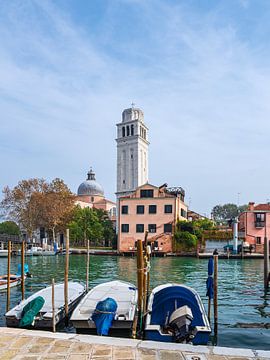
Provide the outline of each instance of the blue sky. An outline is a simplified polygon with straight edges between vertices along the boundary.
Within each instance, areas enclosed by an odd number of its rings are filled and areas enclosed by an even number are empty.
[[[167,182],[171,186],[181,185],[186,191],[186,200],[195,211],[208,214],[213,206],[219,203],[237,202],[239,192],[240,203],[268,201],[270,197],[268,181],[270,174],[268,163],[269,156],[270,112],[270,2],[261,0],[188,1],[172,0],[78,0],[32,1],[2,0],[0,10],[0,154],[1,166],[0,187],[13,186],[22,178],[43,177],[49,180],[55,177],[63,178],[75,193],[90,166],[94,168],[108,198],[113,199],[116,185],[116,123],[120,121],[122,110],[133,102],[145,112],[145,120],[150,130],[149,167],[149,181],[157,185]]]

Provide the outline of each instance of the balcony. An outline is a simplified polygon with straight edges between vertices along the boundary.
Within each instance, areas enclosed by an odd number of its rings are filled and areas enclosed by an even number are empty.
[[[255,228],[263,228],[265,226],[265,222],[263,221],[255,221]]]

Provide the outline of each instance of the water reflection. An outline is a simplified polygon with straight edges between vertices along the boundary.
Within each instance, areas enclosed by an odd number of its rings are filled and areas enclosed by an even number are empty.
[[[268,324],[270,315],[270,293],[264,294],[263,287],[263,260],[258,259],[254,260],[247,259],[243,261],[231,259],[227,260],[219,260],[219,285],[218,292],[219,306],[218,321],[219,325],[217,345],[269,349],[270,339],[270,329],[265,327],[258,328],[252,328],[253,324]],[[165,257],[167,258],[152,258],[150,275],[152,288],[163,283],[170,282],[183,283],[196,289],[199,293],[205,305],[207,305],[206,293],[207,261],[191,258]],[[136,283],[136,258],[101,256],[90,256],[90,273],[89,282],[91,287],[108,280],[119,279]],[[27,296],[51,283],[52,277],[58,282],[64,280],[64,256],[49,256],[47,257],[32,257],[26,258],[34,278],[26,280],[26,287],[25,291]],[[70,266],[69,279],[85,282],[86,276],[86,255],[70,256]],[[0,291],[0,325],[4,325],[4,315],[6,303],[6,294]],[[11,306],[17,304],[20,299],[20,288],[12,288],[11,293]],[[0,274],[6,274],[7,258],[0,258]],[[20,258],[13,257],[11,264],[11,271],[16,272]],[[243,324],[250,328],[243,328],[238,325]],[[212,337],[213,343],[217,340]]]

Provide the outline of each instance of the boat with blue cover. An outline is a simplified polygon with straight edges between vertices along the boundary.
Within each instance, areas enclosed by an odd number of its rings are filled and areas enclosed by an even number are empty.
[[[75,309],[71,317],[71,321],[76,330],[77,333],[85,333],[103,335],[116,335],[129,336],[131,333],[136,313],[137,308],[138,294],[137,289],[133,284],[126,282],[117,280],[100,284],[91,289],[80,302]]]
[[[210,326],[203,304],[199,295],[195,290],[184,285],[169,283],[154,288],[150,295],[148,300],[147,311],[145,326],[145,339],[166,342],[174,342],[200,344],[207,344],[211,330]]]

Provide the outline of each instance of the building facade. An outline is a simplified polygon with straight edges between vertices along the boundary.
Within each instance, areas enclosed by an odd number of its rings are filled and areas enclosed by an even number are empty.
[[[123,111],[121,123],[117,124],[117,187],[116,194],[117,198],[124,196],[126,196],[132,192],[139,186],[145,184],[148,180],[148,148],[149,144],[148,139],[148,129],[144,121],[144,115],[141,109],[132,107]]]
[[[259,253],[263,253],[264,249],[264,238],[270,239],[270,204],[255,204],[254,202],[250,202],[247,210],[239,215],[238,234],[239,238],[243,239],[247,244],[252,245],[255,252]]]
[[[175,225],[177,220],[187,220],[187,206],[184,202],[184,198],[185,194],[183,188],[168,188],[166,184],[159,187],[147,183],[138,187],[135,191],[124,197],[119,198],[118,221],[119,221],[118,242],[118,251],[122,253],[131,253],[135,251],[136,247],[136,241],[139,239],[144,239],[146,229],[148,232],[148,240],[151,244],[153,251],[159,253],[167,253],[173,251],[173,234]]]

